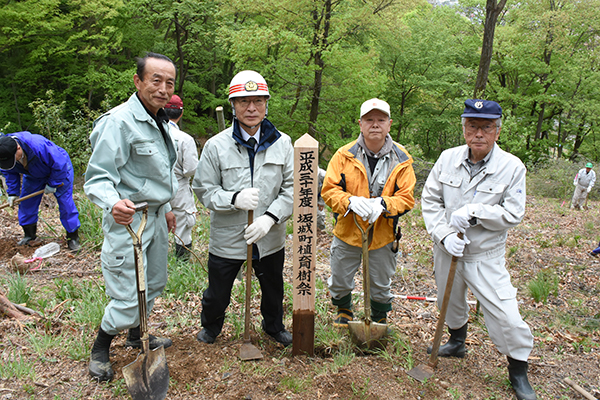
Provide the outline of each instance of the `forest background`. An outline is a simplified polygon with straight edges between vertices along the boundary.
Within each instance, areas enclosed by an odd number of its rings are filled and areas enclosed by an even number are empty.
[[[308,131],[321,143],[322,167],[336,148],[356,137],[359,105],[372,96],[387,100],[392,108],[392,138],[406,146],[414,157],[433,162],[442,150],[462,143],[460,120],[464,99],[474,97],[484,38],[486,3],[478,0],[463,0],[451,5],[432,5],[423,0],[167,0],[159,2],[139,0],[4,0],[0,10],[0,130],[5,133],[26,130],[44,135],[70,152],[77,173],[83,174],[89,155],[88,137],[95,117],[126,100],[135,90],[132,77],[135,72],[135,59],[150,50],[170,56],[178,67],[176,93],[182,97],[186,108],[181,127],[199,141],[218,132],[214,109],[224,105],[227,120],[232,120],[226,94],[230,79],[242,69],[255,69],[265,77],[270,87],[269,118],[295,140]],[[531,0],[500,2],[489,0],[487,6],[497,5],[489,74],[477,96],[498,101],[504,109],[503,130],[498,144],[522,159],[530,169],[540,169],[548,160],[564,159],[577,162],[571,168],[580,168],[583,161],[598,161],[600,141],[600,0]]]

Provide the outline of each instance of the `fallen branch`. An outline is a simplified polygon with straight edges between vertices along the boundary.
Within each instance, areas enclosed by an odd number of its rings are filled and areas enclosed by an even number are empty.
[[[11,304],[18,310],[22,312],[30,315],[34,315],[39,316],[39,313],[36,311],[27,307],[17,304],[13,303]]]
[[[564,380],[567,384],[569,384],[572,388],[583,396],[587,399],[592,400],[596,400],[596,398],[568,377],[565,377]]]
[[[4,294],[0,292],[0,312],[6,315],[11,318],[19,320],[25,319],[28,317],[17,309],[13,304]]]
[[[65,299],[65,300],[58,304],[49,311],[50,314],[54,313],[56,310],[70,300],[72,299]]]

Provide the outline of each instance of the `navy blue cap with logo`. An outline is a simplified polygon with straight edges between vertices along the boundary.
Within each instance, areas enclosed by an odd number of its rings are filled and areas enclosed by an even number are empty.
[[[495,119],[501,118],[502,114],[502,109],[500,105],[496,102],[488,100],[474,99],[467,99],[465,102],[465,108],[463,113],[460,117],[468,118],[472,118]]]

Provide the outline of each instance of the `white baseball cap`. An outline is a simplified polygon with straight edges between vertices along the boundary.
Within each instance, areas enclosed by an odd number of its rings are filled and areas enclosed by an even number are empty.
[[[383,112],[389,116],[387,117],[391,117],[390,108],[389,104],[381,99],[374,98],[364,102],[361,106],[360,113],[360,118],[369,112],[375,109]]]

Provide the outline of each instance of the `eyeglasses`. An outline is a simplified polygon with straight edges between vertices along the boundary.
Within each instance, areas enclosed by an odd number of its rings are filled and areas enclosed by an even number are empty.
[[[472,134],[473,134],[477,133],[480,129],[485,133],[489,134],[494,133],[497,129],[497,125],[495,124],[486,124],[481,126],[473,124],[468,123],[464,125],[467,133]]]
[[[263,98],[257,98],[253,99],[249,98],[240,98],[236,100],[236,105],[237,103],[240,107],[245,108],[249,107],[251,103],[254,103],[255,107],[260,108],[264,107],[267,101]]]

